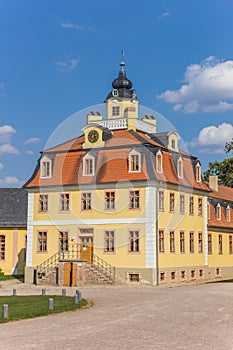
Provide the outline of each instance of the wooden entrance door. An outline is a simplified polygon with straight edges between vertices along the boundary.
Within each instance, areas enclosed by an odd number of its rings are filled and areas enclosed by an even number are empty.
[[[65,262],[64,265],[64,280],[63,285],[69,287],[78,285],[77,284],[77,267],[76,263],[70,262]]]
[[[92,264],[93,262],[93,237],[91,236],[81,236],[80,239],[80,259],[82,260],[86,260],[87,265],[88,264]]]

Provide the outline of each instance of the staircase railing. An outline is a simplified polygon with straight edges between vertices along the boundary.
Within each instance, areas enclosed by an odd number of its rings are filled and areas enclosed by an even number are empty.
[[[93,255],[93,266],[107,277],[110,278],[111,278],[112,281],[115,281],[116,276],[115,267],[114,267],[104,260],[98,256],[94,254]]]
[[[37,272],[40,273],[46,273],[52,268],[57,267],[60,257],[60,252],[57,252],[42,263],[41,264],[37,266]]]

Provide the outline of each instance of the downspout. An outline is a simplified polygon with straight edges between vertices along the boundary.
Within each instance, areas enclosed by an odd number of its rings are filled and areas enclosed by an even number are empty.
[[[159,252],[159,245],[158,228],[158,191],[159,187],[157,185],[156,188],[156,193],[155,198],[156,202],[155,209],[155,216],[156,224],[155,228],[156,242],[156,285],[159,285]]]

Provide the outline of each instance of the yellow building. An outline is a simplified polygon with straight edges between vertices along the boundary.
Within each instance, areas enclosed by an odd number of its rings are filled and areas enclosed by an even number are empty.
[[[0,206],[0,268],[5,275],[24,275],[24,271],[26,259],[26,246],[27,224],[27,191],[23,189],[13,188],[0,188],[0,199],[1,197]]]
[[[57,146],[43,151],[35,171],[25,187],[28,191],[28,214],[27,259],[25,272],[26,282],[33,282],[35,277],[37,283],[48,282],[69,285],[73,285],[90,280],[110,282],[116,279],[125,282],[139,282],[153,285],[177,283],[191,281],[203,281],[209,274],[209,264],[214,265],[208,254],[208,228],[207,224],[208,196],[211,191],[210,187],[202,180],[200,163],[197,158],[179,149],[179,134],[175,131],[158,133],[156,129],[156,120],[154,116],[148,115],[139,116],[138,106],[139,102],[131,82],[126,76],[125,65],[122,60],[119,75],[112,83],[113,88],[105,100],[106,116],[92,112],[87,116],[87,124],[83,127],[81,136]],[[232,264],[231,256],[225,264]]]

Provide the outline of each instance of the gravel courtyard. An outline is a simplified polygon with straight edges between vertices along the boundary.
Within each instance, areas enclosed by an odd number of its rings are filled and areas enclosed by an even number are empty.
[[[135,286],[125,286],[80,288],[84,297],[93,300],[94,306],[88,309],[51,316],[19,321],[0,325],[0,350],[38,349],[42,350],[49,349],[53,350],[60,349],[75,350],[108,349],[190,349],[199,349],[208,350],[233,349],[233,283],[217,283],[167,288],[163,288]],[[11,294],[13,288],[17,288],[17,294],[41,294],[42,286],[33,286],[9,281],[0,283],[0,295]],[[60,294],[62,288],[46,286],[47,294]],[[67,295],[74,295],[76,288],[67,288]]]

